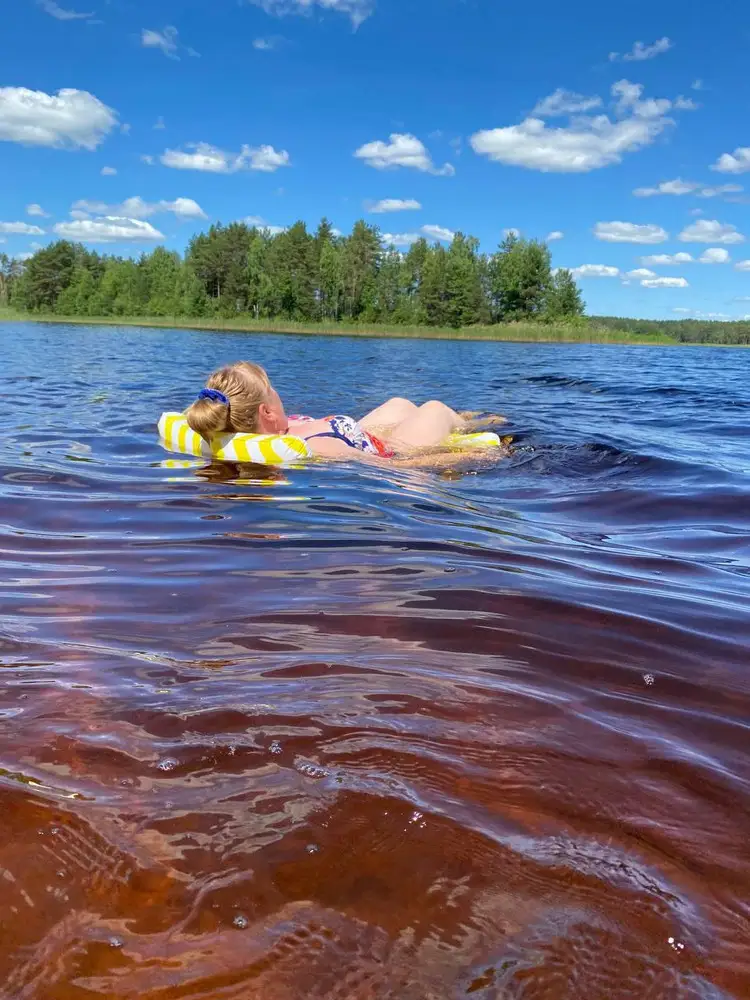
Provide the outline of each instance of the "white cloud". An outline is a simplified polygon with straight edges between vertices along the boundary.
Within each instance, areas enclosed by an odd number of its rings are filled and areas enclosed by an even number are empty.
[[[454,232],[446,228],[436,225],[425,225],[421,227],[420,232],[427,237],[438,241],[451,242],[455,236]]]
[[[49,213],[46,213],[43,209],[39,204],[34,203],[26,206],[26,211],[27,215],[34,217],[40,217],[45,218],[49,217]]]
[[[109,166],[104,166],[100,172],[102,176],[117,176],[117,169],[113,167]]]
[[[373,214],[378,214],[422,209],[422,205],[417,200],[411,199],[401,199],[385,198],[369,206],[369,212]]]
[[[394,234],[386,233],[381,236],[382,241],[386,246],[404,247],[408,247],[417,242],[420,238],[419,234],[415,233]]]
[[[745,272],[746,271],[750,271],[750,260],[743,260],[735,263],[735,269],[739,271]]]
[[[355,29],[361,25],[371,14],[374,6],[373,0],[248,0],[269,14],[279,16],[294,14],[304,15],[312,13],[316,6],[323,9],[341,13],[349,17]]]
[[[643,87],[622,79],[611,87],[611,94],[616,100],[613,119],[605,114],[591,116],[575,115],[566,127],[550,127],[539,117],[528,117],[521,124],[476,132],[470,140],[475,152],[497,162],[548,172],[584,173],[620,162],[626,153],[636,151],[650,144],[674,122],[666,113],[673,108],[673,102],[666,99],[642,99]]]
[[[148,154],[143,154],[140,158],[142,162],[149,166],[154,165],[155,160],[153,156]]]
[[[693,257],[689,253],[679,252],[673,255],[665,254],[646,256],[640,258],[642,264],[654,266],[666,266],[677,265],[695,262]]]
[[[647,288],[653,289],[660,288],[685,288],[689,287],[688,281],[683,277],[657,277],[659,278],[645,279],[641,281],[641,286]]]
[[[362,160],[368,165],[377,169],[385,169],[401,167],[411,168],[439,176],[453,176],[456,170],[450,163],[446,163],[440,168],[436,168],[427,149],[421,141],[411,134],[391,133],[389,142],[378,140],[365,144],[355,151],[354,157]]]
[[[665,53],[675,46],[674,44],[667,36],[658,40],[651,45],[647,45],[640,41],[636,42],[630,52],[621,55],[615,52],[610,53],[609,57],[610,61],[645,61],[656,57],[661,54]]]
[[[180,197],[172,201],[163,200],[151,203],[145,201],[138,195],[125,200],[122,204],[110,205],[106,203],[83,200],[74,203],[71,214],[75,213],[83,213],[87,216],[96,215],[134,219],[142,219],[150,217],[156,214],[171,213],[181,219],[204,219],[208,217],[195,200]]]
[[[159,116],[153,127],[154,130],[162,130],[166,128],[165,122],[163,116]]]
[[[612,266],[592,264],[586,264],[578,267],[572,268],[570,270],[573,276],[577,278],[617,278],[621,276],[620,268]]]
[[[731,258],[729,253],[726,249],[720,248],[709,248],[699,257],[699,262],[705,264],[725,264],[730,262]]]
[[[160,49],[164,55],[171,59],[180,60],[177,54],[178,46],[178,30],[173,26],[166,26],[161,32],[149,29],[142,29],[141,42],[143,47]]]
[[[251,170],[265,172],[273,172],[281,167],[290,166],[290,159],[287,150],[277,151],[270,145],[255,147],[243,145],[240,153],[229,153],[204,142],[186,145],[191,152],[167,149],[160,158],[161,164],[175,169],[194,170],[222,174],[229,174],[244,170]]]
[[[727,194],[736,194],[740,193],[744,190],[742,186],[737,184],[726,184],[714,187],[704,187],[698,192],[698,196],[704,198],[709,198],[721,196]]]
[[[15,87],[0,88],[0,139],[28,145],[62,148],[95,150],[117,123],[117,114],[88,92],[62,88],[56,95]]]
[[[695,111],[700,109],[701,105],[697,103],[691,98],[682,96],[678,96],[674,102],[674,107],[676,110],[691,111]]]
[[[718,160],[711,168],[712,170],[723,173],[740,174],[750,171],[750,147],[737,147],[733,154],[725,153]]]
[[[260,37],[253,40],[252,45],[255,50],[260,51],[272,51],[276,49],[281,39],[277,36],[273,36],[269,37]]]
[[[743,190],[742,186],[735,184],[729,184],[712,187],[705,186],[697,182],[685,181],[680,178],[674,180],[662,182],[657,187],[645,187],[634,189],[633,194],[637,197],[651,197],[662,195],[682,196],[692,194],[704,198],[710,198],[730,194],[738,193]]]
[[[593,231],[595,237],[602,241],[619,243],[656,244],[664,242],[669,238],[669,234],[660,226],[650,224],[640,225],[632,223],[615,221],[606,223],[602,222],[596,224]]]
[[[564,238],[564,233],[561,231],[551,231],[546,237],[546,242],[551,242],[560,240]]]
[[[701,91],[705,89],[703,79],[695,79],[691,85],[691,89],[697,91]]]
[[[37,226],[22,222],[0,222],[0,233],[16,235],[43,235],[45,231]]]
[[[743,243],[745,239],[744,235],[740,233],[734,225],[723,224],[716,220],[709,220],[699,219],[683,230],[678,237],[681,242],[710,243],[716,243],[728,245]]]
[[[54,232],[60,237],[76,241],[95,243],[128,242],[149,242],[163,240],[164,236],[149,223],[141,220],[116,217],[115,216],[90,220],[78,220],[59,223],[54,227]]]
[[[55,0],[38,0],[39,6],[47,13],[51,16],[61,21],[84,20],[92,18],[95,12],[83,13],[63,8],[56,3]]]
[[[91,217],[89,213],[82,210],[77,209],[73,209],[70,213],[71,218],[78,221],[83,220],[90,219]]]
[[[662,182],[656,187],[645,187],[634,189],[633,194],[637,197],[651,197],[659,195],[668,195],[681,196],[693,193],[700,188],[700,184],[693,182],[686,182],[679,178],[671,181]]]
[[[634,280],[650,279],[657,277],[656,273],[646,268],[637,268],[626,273],[626,278]]]
[[[261,216],[248,216],[240,220],[248,226],[264,230],[268,234],[274,236],[286,232],[287,227],[269,224]],[[333,230],[333,235],[341,235],[337,230]]]
[[[600,97],[586,97],[559,87],[554,93],[538,102],[532,112],[532,116],[539,118],[565,116],[585,112],[601,106],[603,102]]]

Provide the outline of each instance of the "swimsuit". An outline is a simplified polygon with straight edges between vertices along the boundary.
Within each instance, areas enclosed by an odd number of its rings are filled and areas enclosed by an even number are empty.
[[[332,438],[340,440],[350,447],[365,453],[372,454],[384,458],[392,458],[395,453],[380,439],[364,430],[353,417],[342,415],[338,415],[325,418],[331,429],[327,432],[323,432],[312,435],[304,440],[311,440],[315,438]],[[294,415],[291,420],[306,422],[313,419]]]

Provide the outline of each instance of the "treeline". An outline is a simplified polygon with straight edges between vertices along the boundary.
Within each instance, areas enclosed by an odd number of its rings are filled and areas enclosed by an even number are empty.
[[[78,244],[60,241],[38,251],[22,264],[0,255],[0,302],[25,311],[75,317],[156,317],[285,319],[302,322],[351,322],[458,327],[523,320],[556,321],[581,317],[585,308],[570,270],[552,270],[549,248],[544,243],[508,236],[493,255],[481,254],[477,239],[457,233],[448,248],[419,239],[404,253],[384,245],[378,228],[358,221],[349,236],[338,236],[325,219],[312,234],[301,221],[279,234],[241,224],[215,225],[191,240],[184,257],[160,247],[138,259],[101,255]]]
[[[750,322],[705,320],[693,319],[657,321],[610,317],[596,317],[595,323],[597,327],[633,335],[656,334],[667,336],[680,343],[693,343],[725,345],[750,345]]]

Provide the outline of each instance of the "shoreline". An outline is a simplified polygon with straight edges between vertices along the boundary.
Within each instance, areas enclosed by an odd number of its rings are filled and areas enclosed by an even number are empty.
[[[356,337],[379,339],[446,340],[493,342],[593,344],[636,346],[687,346],[672,338],[654,334],[630,335],[597,328],[583,329],[563,324],[553,325],[516,323],[461,328],[401,327],[372,325],[367,327],[335,324],[256,321],[249,318],[234,320],[210,319],[194,319],[183,317],[67,317],[50,314],[31,315],[0,309],[0,323],[44,323],[58,325],[101,326],[127,326],[160,329],[180,329],[210,332],[227,332],[311,336]]]

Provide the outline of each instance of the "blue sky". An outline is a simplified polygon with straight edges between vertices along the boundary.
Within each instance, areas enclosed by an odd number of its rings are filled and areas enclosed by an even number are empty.
[[[16,0],[4,10],[0,108],[0,250],[19,256],[59,236],[82,240],[102,251],[132,254],[159,244],[182,250],[192,233],[217,220],[253,219],[280,228],[302,217],[313,227],[324,213],[342,232],[364,216],[402,247],[420,234],[446,239],[457,229],[474,235],[491,251],[509,228],[542,239],[551,234],[554,265],[576,268],[590,312],[660,318],[688,316],[740,318],[750,314],[750,8],[737,0],[712,5],[671,0],[605,5],[588,0],[509,4],[491,0],[59,0]]]

